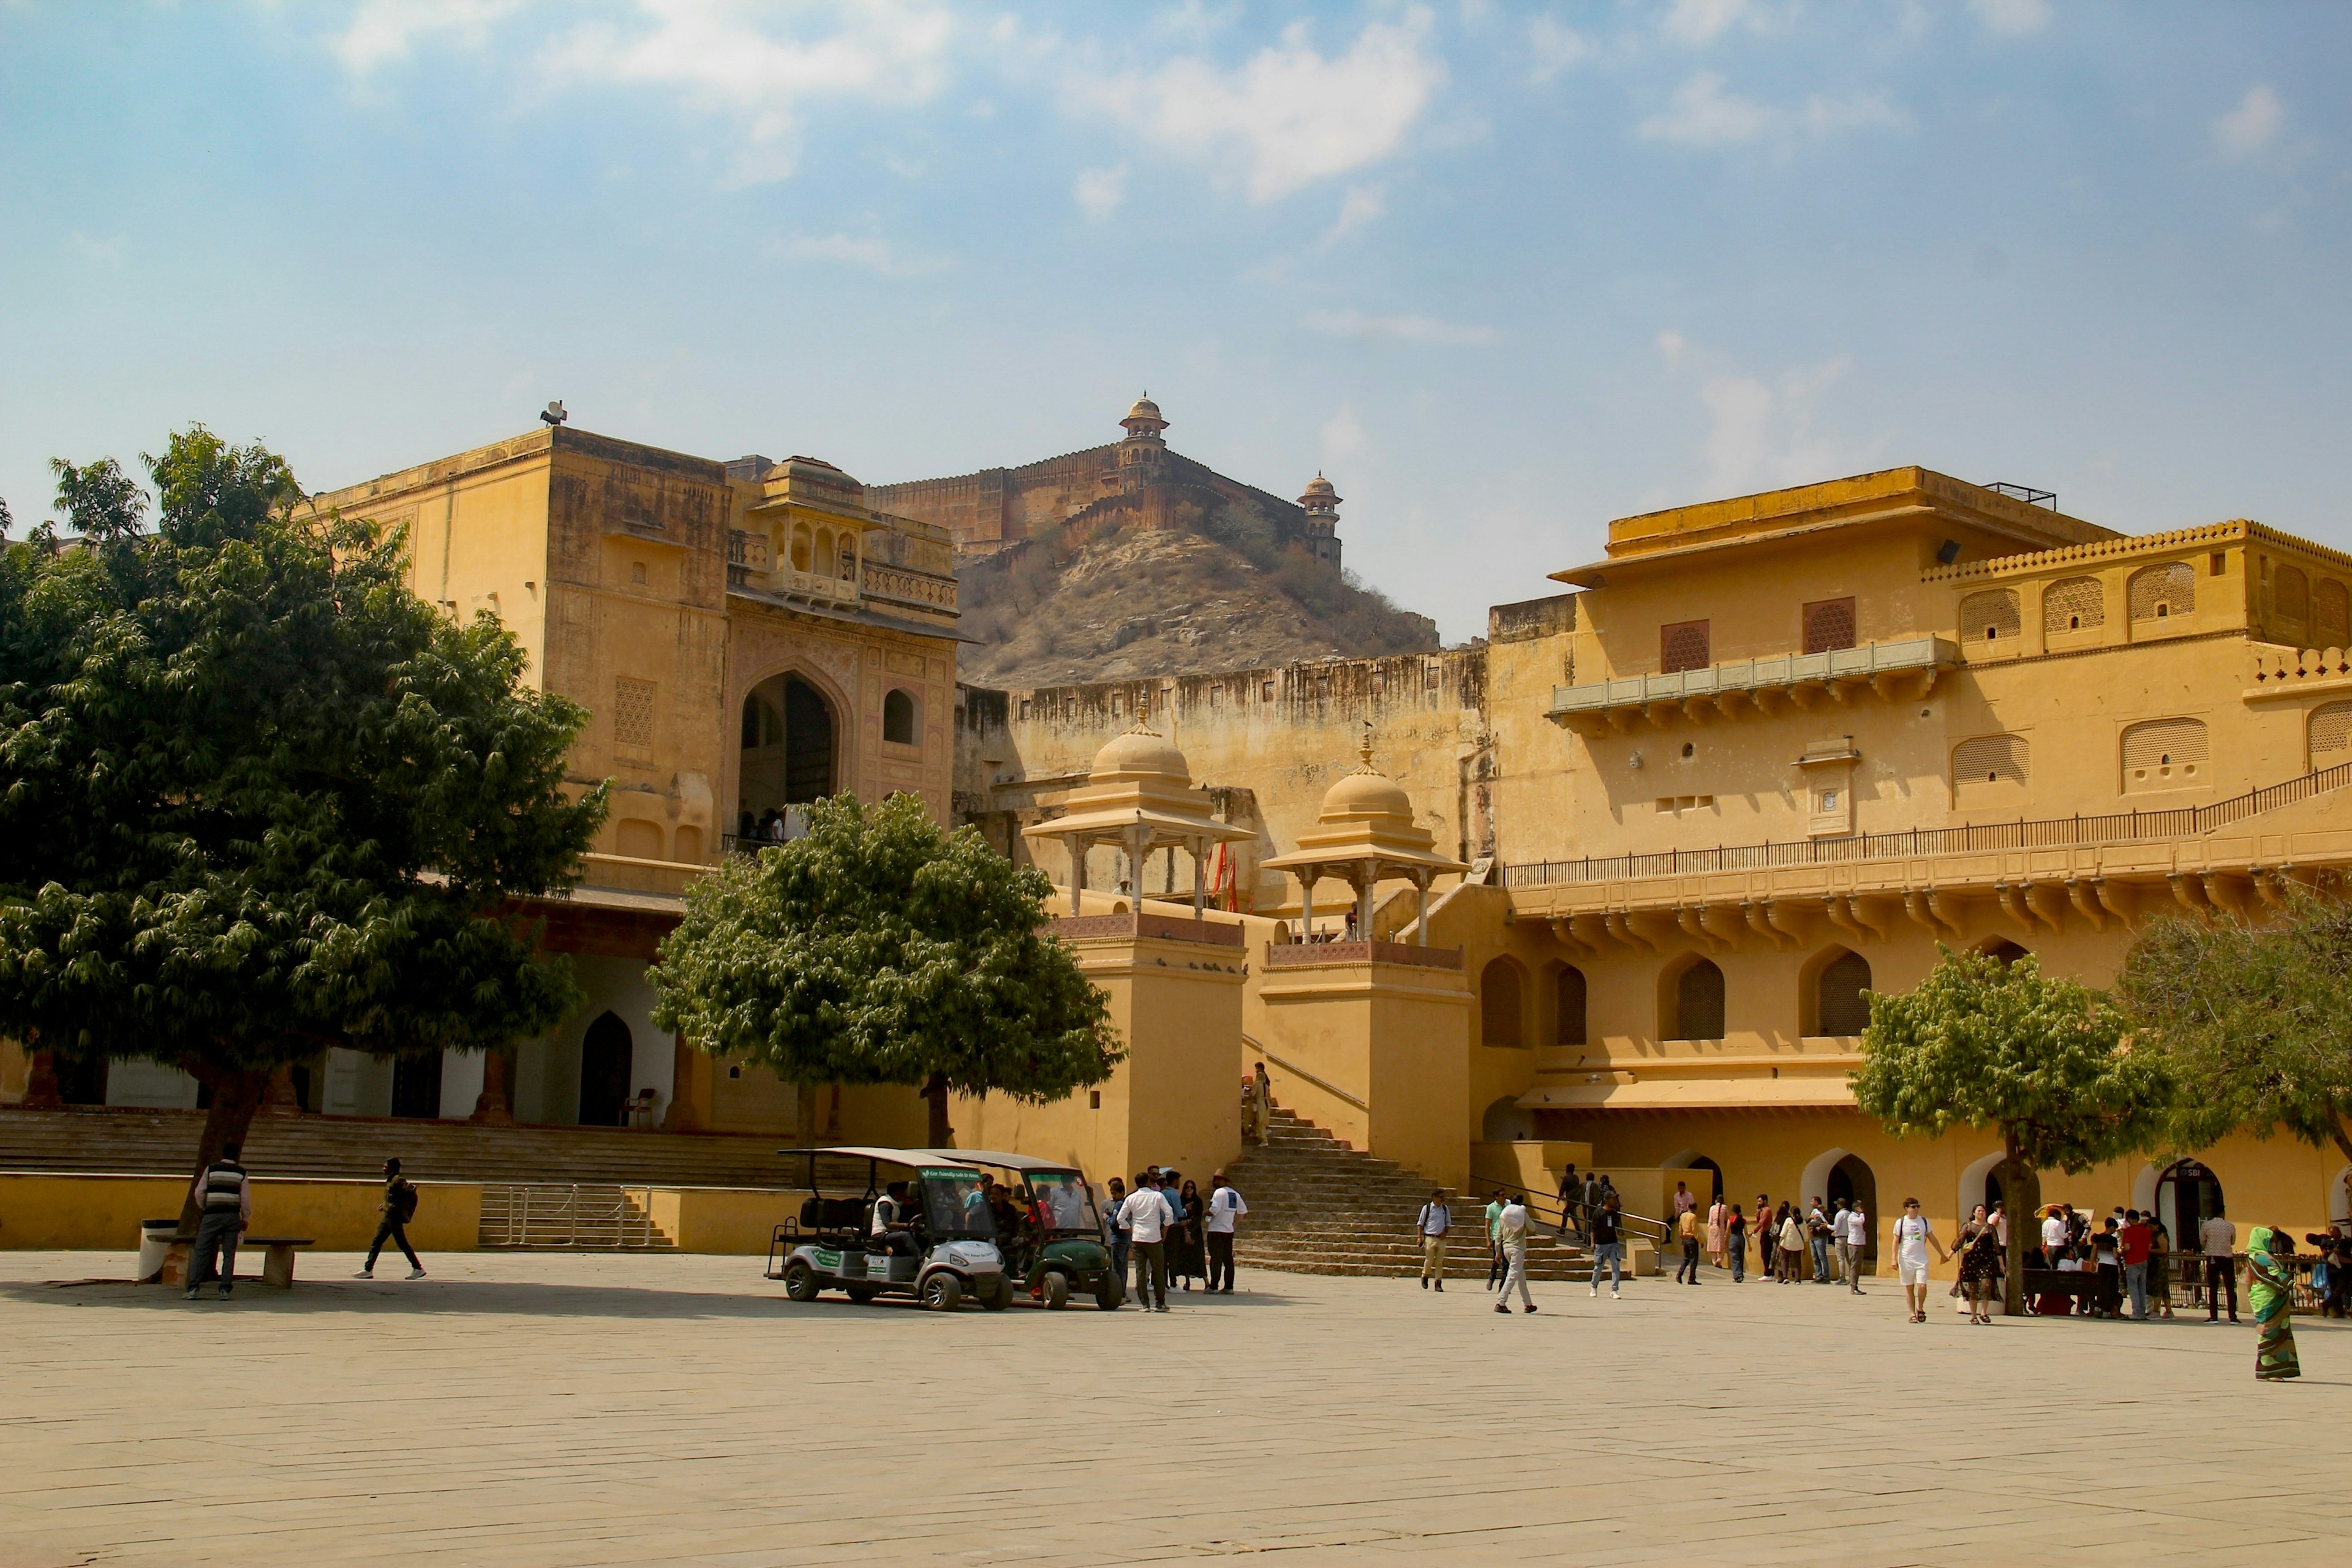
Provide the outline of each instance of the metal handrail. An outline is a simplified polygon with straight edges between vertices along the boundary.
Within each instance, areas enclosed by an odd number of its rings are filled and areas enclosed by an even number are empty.
[[[1281,1068],[1286,1072],[1335,1097],[1356,1109],[1369,1113],[1370,1109],[1367,1101],[1286,1059],[1244,1032],[1241,1037],[1255,1052]]]
[[[2188,837],[2352,784],[2352,763],[2347,762],[2204,806],[2042,819],[1805,840],[1507,865],[1503,868],[1506,888],[1529,888],[1671,876],[2018,849],[2076,847]]]

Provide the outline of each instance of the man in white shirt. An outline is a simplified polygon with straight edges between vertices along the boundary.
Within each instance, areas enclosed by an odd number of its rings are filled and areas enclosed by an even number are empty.
[[[1416,1226],[1423,1246],[1423,1261],[1420,1276],[1422,1289],[1428,1289],[1433,1278],[1437,1291],[1443,1292],[1445,1238],[1451,1227],[1451,1216],[1444,1188],[1435,1188],[1417,1216]]]
[[[1175,1214],[1160,1192],[1157,1177],[1149,1172],[1138,1175],[1136,1187],[1120,1205],[1120,1219],[1130,1232],[1130,1253],[1134,1260],[1136,1293],[1142,1310],[1166,1312],[1166,1266],[1164,1239],[1166,1228],[1175,1223]]]
[[[1869,1220],[1858,1198],[1840,1213],[1839,1219],[1843,1228],[1838,1242],[1841,1263],[1852,1293],[1861,1295],[1860,1280],[1865,1265],[1864,1256],[1869,1241]]]
[[[2057,1268],[2067,1244],[2067,1227],[2063,1214],[2053,1207],[2042,1221],[2041,1230],[2041,1239],[2046,1267],[2053,1268]]]
[[[1234,1292],[1234,1249],[1236,1220],[1248,1212],[1248,1206],[1235,1189],[1227,1184],[1224,1172],[1217,1171],[1213,1177],[1213,1188],[1206,1210],[1205,1238],[1208,1256],[1207,1290],[1218,1292],[1221,1268],[1223,1293]]]
[[[1507,1297],[1515,1282],[1522,1298],[1522,1311],[1532,1314],[1536,1310],[1526,1279],[1528,1215],[1524,1194],[1513,1194],[1505,1205],[1498,1220],[1497,1239],[1507,1262],[1507,1269],[1494,1310],[1508,1314]]]
[[[2235,1256],[2236,1226],[2224,1216],[2218,1199],[2213,1215],[2200,1226],[2200,1245],[2206,1259],[2206,1281],[2209,1307],[2208,1324],[2217,1322],[2222,1294],[2227,1292],[2230,1323],[2239,1323]]]

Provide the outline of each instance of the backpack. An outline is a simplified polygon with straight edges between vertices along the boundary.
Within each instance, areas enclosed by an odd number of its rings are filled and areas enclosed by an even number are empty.
[[[413,1220],[418,1208],[419,1195],[414,1185],[404,1184],[394,1194],[394,1211],[399,1221],[404,1225]]]

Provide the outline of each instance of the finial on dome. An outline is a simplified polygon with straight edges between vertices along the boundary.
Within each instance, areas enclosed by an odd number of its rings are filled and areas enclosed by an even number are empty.
[[[1369,719],[1363,721],[1362,733],[1360,747],[1360,763],[1364,770],[1371,770],[1373,729],[1372,722]]]

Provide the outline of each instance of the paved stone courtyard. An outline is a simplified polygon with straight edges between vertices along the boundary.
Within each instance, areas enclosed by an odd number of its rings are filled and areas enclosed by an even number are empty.
[[[436,1563],[1171,1563],[1279,1552],[1285,1563],[2342,1563],[2344,1433],[2352,1423],[2352,1331],[2303,1320],[2301,1384],[2257,1385],[2252,1329],[2032,1321],[1973,1329],[1948,1310],[1909,1326],[1891,1281],[1857,1302],[1837,1289],[1633,1281],[1622,1302],[1552,1286],[1536,1316],[1496,1317],[1475,1287],[1426,1295],[1410,1281],[1257,1275],[1234,1298],[1178,1297],[1167,1316],[1084,1310],[934,1316],[903,1306],[790,1305],[751,1258],[476,1254],[428,1258],[428,1281],[351,1281],[352,1258],[312,1255],[290,1296],[248,1286],[228,1305],[119,1284],[56,1284],[127,1271],[127,1257],[1,1253],[0,1564],[432,1562]]]

